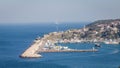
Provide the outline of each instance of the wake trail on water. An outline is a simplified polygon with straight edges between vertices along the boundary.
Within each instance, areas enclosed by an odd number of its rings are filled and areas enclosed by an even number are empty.
[[[115,49],[109,52],[103,53],[96,54],[98,53],[96,53],[90,56],[95,56],[106,55],[110,55],[119,53],[119,49]]]
[[[118,51],[120,50],[116,49],[110,53],[108,54],[115,54],[120,52]]]

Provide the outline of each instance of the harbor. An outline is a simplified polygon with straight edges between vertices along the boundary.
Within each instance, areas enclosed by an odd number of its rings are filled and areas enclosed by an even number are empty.
[[[39,37],[34,40],[32,45],[20,55],[20,57],[24,57],[24,58],[28,57],[33,58],[42,57],[42,55],[40,55],[40,53],[45,52],[97,52],[98,50],[94,48],[83,50],[85,49],[79,49],[81,50],[77,49],[78,50],[67,47],[59,45],[56,44],[59,43],[88,43],[86,42],[93,43],[98,43],[111,44],[115,44],[119,45],[120,43],[120,32],[119,28],[120,24],[120,20],[118,19],[114,19],[116,20],[109,20],[112,22],[98,23],[99,21],[96,23],[95,21],[93,24],[89,24],[83,27],[84,28],[76,29],[71,29],[64,31],[58,31],[52,32],[45,34],[41,37]],[[96,47],[101,47],[98,45],[96,45]]]
[[[67,48],[69,47],[55,45],[54,43],[46,42],[42,40],[44,39],[38,39],[36,40],[35,40],[31,46],[25,51],[20,55],[20,57],[25,58],[37,58],[44,57],[39,53],[45,53],[49,52],[47,53],[52,52],[97,52],[98,50],[93,47],[94,48],[88,49],[73,49]]]

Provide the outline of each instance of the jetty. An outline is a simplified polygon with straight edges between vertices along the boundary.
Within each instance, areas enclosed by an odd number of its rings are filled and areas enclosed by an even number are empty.
[[[37,40],[37,41],[33,43],[30,47],[21,54],[20,57],[25,58],[34,58],[43,57],[39,54],[38,53],[39,47],[42,46],[43,46],[42,41],[41,40]]]
[[[37,40],[26,50],[20,55],[20,57],[25,58],[39,58],[43,56],[39,54],[41,53],[45,53],[49,52],[47,53],[52,52],[96,52],[99,50],[95,49],[86,49],[82,50],[72,49],[62,49],[64,50],[58,49],[60,50],[56,49],[50,49],[44,50],[44,47],[46,42],[45,41],[41,39],[42,40]]]
[[[99,50],[96,49],[92,50],[94,49],[90,49],[78,50],[70,49],[72,50],[52,50],[40,51],[40,53],[44,53],[51,52],[97,52]]]

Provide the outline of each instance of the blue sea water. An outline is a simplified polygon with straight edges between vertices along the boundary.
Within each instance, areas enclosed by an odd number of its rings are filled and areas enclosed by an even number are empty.
[[[63,53],[42,53],[43,57],[44,58],[33,58],[29,59],[29,58],[24,59],[19,57],[19,56],[23,51],[29,47],[32,42],[36,37],[41,36],[50,32],[59,31],[64,31],[68,29],[76,28],[80,28],[84,26],[86,23],[82,24],[77,23],[75,24],[71,24],[65,23],[67,24],[33,24],[17,25],[19,24],[13,25],[0,25],[0,68],[118,68],[120,65],[120,45],[108,45],[102,44],[102,47],[97,49],[99,49],[99,51],[97,52],[89,52],[73,53],[75,52],[67,53],[69,52]],[[69,44],[62,44],[60,45],[71,47],[69,48],[82,49],[89,49],[93,47],[95,45],[92,43],[79,43],[81,44],[71,43],[73,44],[67,43]],[[56,27],[56,25],[58,27],[58,31]]]

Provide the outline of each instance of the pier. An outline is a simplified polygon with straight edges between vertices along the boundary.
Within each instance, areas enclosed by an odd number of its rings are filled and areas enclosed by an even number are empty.
[[[72,49],[61,46],[58,46],[52,45],[54,47],[50,48],[48,48],[51,46],[50,41],[49,43],[50,44],[46,46],[48,46],[46,49],[45,47],[46,43],[48,43],[48,42],[43,39],[38,39],[40,40],[35,40],[32,45],[21,54],[20,57],[25,58],[39,58],[43,56],[39,54],[41,53],[54,52],[97,52],[98,50],[93,47],[94,48],[88,49],[81,49],[83,50],[76,49]],[[52,44],[56,44],[54,43],[52,42]],[[62,48],[64,49],[61,49]]]
[[[21,54],[20,57],[25,58],[35,58],[42,57],[39,53],[38,55],[38,51],[40,46],[45,46],[41,43],[44,43],[40,40],[37,40],[37,41],[33,43],[30,47]]]
[[[52,50],[40,51],[40,53],[44,53],[51,52],[97,52],[99,50],[95,49],[94,50],[92,49],[87,49],[81,50],[77,50],[71,49],[73,50]]]
[[[36,40],[31,46],[20,55],[20,57],[25,58],[39,58],[43,56],[38,53],[42,53],[53,52],[96,52],[99,50],[95,49],[87,49],[81,50],[73,49],[59,50],[53,49],[43,50],[43,49],[45,45],[45,41],[41,40]]]

